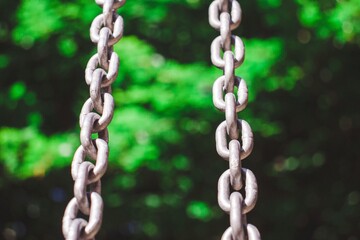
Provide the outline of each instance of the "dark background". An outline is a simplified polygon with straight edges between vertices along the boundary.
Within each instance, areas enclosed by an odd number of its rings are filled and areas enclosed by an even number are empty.
[[[244,77],[249,87],[250,101],[248,107],[238,115],[249,122],[255,134],[255,145],[252,155],[243,162],[243,166],[252,170],[256,175],[259,187],[259,198],[256,208],[248,214],[248,221],[258,227],[263,239],[360,240],[360,166],[359,141],[360,63],[359,59],[360,31],[360,4],[355,0],[321,1],[299,0],[257,0],[253,1],[240,1],[243,11],[243,23],[234,33],[242,38],[246,47],[245,63],[237,70],[237,75]],[[120,74],[113,86],[116,105],[115,115],[110,127],[110,166],[102,182],[102,192],[105,204],[103,225],[97,239],[219,239],[229,224],[228,215],[217,206],[216,192],[218,178],[229,165],[216,154],[214,135],[217,126],[225,116],[213,108],[211,97],[212,82],[223,73],[211,65],[209,49],[212,41],[219,33],[208,25],[207,9],[211,1],[195,0],[143,0],[129,1],[120,11],[125,21],[125,36],[115,48],[120,57]],[[19,239],[62,239],[61,220],[66,205],[73,195],[70,167],[72,155],[79,144],[78,114],[84,101],[88,98],[88,88],[84,80],[84,71],[87,61],[96,49],[88,37],[91,20],[102,11],[93,1],[42,0],[0,1],[0,197],[0,238],[8,240]]]

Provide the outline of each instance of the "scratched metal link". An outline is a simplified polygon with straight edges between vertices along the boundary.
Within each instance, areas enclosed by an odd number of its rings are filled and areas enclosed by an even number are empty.
[[[62,222],[62,229],[65,239],[70,240],[93,240],[101,227],[103,212],[103,201],[101,195],[101,177],[105,174],[108,164],[108,158],[109,154],[108,141],[109,141],[107,128],[113,118],[114,108],[114,100],[111,94],[111,85],[115,80],[118,75],[119,61],[118,55],[113,50],[113,46],[123,37],[123,19],[116,11],[125,4],[125,0],[95,0],[95,3],[101,7],[103,12],[93,19],[90,29],[90,37],[91,41],[97,44],[97,53],[92,56],[89,60],[85,70],[85,81],[89,88],[89,97],[85,102],[83,106],[79,117],[80,131],[80,140],[81,144],[76,151],[73,158],[71,166],[71,174],[74,181],[74,196],[68,204],[65,210]],[[88,217],[85,219],[79,216],[80,213]],[[94,133],[98,136],[93,139]]]
[[[211,45],[211,60],[213,65],[223,70],[223,75],[216,80],[213,85],[213,104],[219,110],[225,113],[225,120],[217,127],[215,136],[217,152],[223,159],[229,161],[229,169],[224,172],[219,179],[218,184],[218,203],[221,209],[230,215],[230,226],[223,234],[221,240],[260,240],[260,234],[255,226],[247,223],[246,218],[246,214],[254,208],[257,200],[258,189],[255,175],[248,169],[242,167],[242,161],[252,152],[253,146],[253,134],[250,125],[244,120],[238,118],[238,112],[244,110],[248,102],[248,90],[245,80],[235,75],[235,69],[239,67],[243,63],[245,55],[245,48],[243,42],[240,37],[233,35],[231,31],[235,29],[240,25],[242,18],[242,11],[238,0],[214,0],[209,7],[209,24],[218,31],[220,35],[214,39]],[[239,191],[244,187],[245,189],[245,198]]]

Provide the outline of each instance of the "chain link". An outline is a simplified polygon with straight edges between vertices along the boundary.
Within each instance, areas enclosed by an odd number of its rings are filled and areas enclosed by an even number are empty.
[[[93,239],[100,229],[102,223],[103,207],[103,201],[101,195],[101,178],[105,173],[107,168],[109,151],[108,144],[108,132],[107,128],[112,119],[114,110],[114,100],[111,94],[111,85],[115,80],[118,74],[119,62],[118,56],[113,50],[113,45],[117,43],[123,36],[123,20],[121,16],[115,12],[124,5],[125,0],[94,0],[102,8],[103,12],[96,17],[93,21],[90,28],[90,35],[91,41],[97,44],[97,53],[90,58],[86,67],[85,74],[85,80],[90,89],[89,93],[90,97],[84,104],[81,110],[79,120],[80,130],[80,140],[81,144],[76,151],[73,158],[71,168],[71,174],[74,181],[74,196],[66,207],[62,222],[62,229],[65,239],[70,240],[76,240],[81,239],[88,240]],[[88,217],[88,221],[78,216],[79,212]],[[92,135],[97,133],[97,138],[93,139]],[[96,163],[90,161],[86,161],[86,157],[92,160]]]
[[[220,32],[220,36],[216,37],[211,44],[211,62],[217,67],[223,70],[223,75],[216,80],[213,85],[213,102],[215,107],[219,110],[225,113],[225,120],[217,127],[215,136],[217,153],[225,160],[229,161],[229,169],[224,172],[220,177],[218,183],[218,203],[221,209],[230,215],[230,226],[223,234],[221,240],[260,240],[260,236],[259,232],[255,226],[247,223],[246,214],[254,208],[257,200],[258,189],[255,175],[248,169],[242,167],[242,161],[251,154],[253,147],[253,134],[250,125],[244,120],[238,118],[237,113],[245,109],[248,101],[248,91],[246,83],[242,78],[235,76],[235,68],[239,67],[244,61],[245,51],[244,45],[240,37],[232,35],[231,31],[235,29],[240,25],[242,14],[240,4],[235,0],[214,0],[209,7],[209,22],[211,26]],[[239,191],[245,186],[245,199]],[[238,140],[241,133],[241,141]],[[235,86],[237,92],[235,97]]]

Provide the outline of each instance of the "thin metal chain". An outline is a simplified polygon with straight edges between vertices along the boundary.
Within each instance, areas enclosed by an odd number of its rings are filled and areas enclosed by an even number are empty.
[[[119,62],[118,55],[113,50],[113,45],[117,43],[122,37],[123,33],[123,20],[121,16],[116,13],[116,10],[124,5],[125,0],[94,0],[102,9],[102,13],[97,16],[93,21],[90,28],[90,35],[91,41],[97,44],[97,53],[89,59],[85,72],[85,80],[90,89],[90,97],[84,104],[80,114],[79,121],[81,130],[80,135],[81,144],[76,151],[73,158],[71,168],[71,174],[74,181],[74,196],[68,204],[65,211],[62,222],[62,229],[65,239],[70,240],[85,239],[83,240],[93,239],[100,229],[102,223],[103,207],[103,201],[101,195],[101,178],[105,173],[107,168],[109,151],[108,146],[108,132],[107,127],[112,120],[114,108],[114,100],[111,94],[111,85],[115,80],[118,74]],[[87,220],[77,216],[80,211],[84,216],[89,216]],[[97,138],[93,139],[91,134],[97,134]],[[86,161],[88,159],[93,161]]]
[[[249,124],[244,120],[238,118],[237,113],[241,111],[246,107],[248,100],[248,91],[246,83],[242,78],[235,76],[235,68],[239,67],[244,61],[245,51],[244,45],[242,41],[238,36],[232,35],[232,31],[240,25],[242,14],[240,4],[235,0],[215,0],[210,4],[209,11],[209,22],[212,27],[220,31],[220,35],[214,39],[211,45],[211,61],[217,67],[223,70],[223,75],[216,80],[213,85],[213,102],[216,108],[225,113],[225,120],[218,127],[216,131],[216,149],[219,155],[225,160],[229,161],[229,169],[224,172],[219,179],[218,184],[218,202],[221,209],[230,215],[230,227],[226,230],[222,236],[221,240],[260,240],[260,233],[254,225],[247,223],[246,214],[252,210],[256,204],[258,191],[256,179],[253,173],[249,169],[243,168],[241,161],[245,159],[251,152],[253,148],[253,134]],[[243,184],[245,188],[245,200],[239,191],[243,188]],[[241,142],[238,140],[241,132]],[[238,91],[235,97],[234,90]]]

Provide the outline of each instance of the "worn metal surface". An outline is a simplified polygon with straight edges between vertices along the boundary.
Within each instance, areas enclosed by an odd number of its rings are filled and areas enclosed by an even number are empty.
[[[253,147],[253,134],[250,125],[244,120],[238,118],[237,113],[241,111],[246,107],[248,100],[248,90],[245,80],[239,77],[235,76],[235,69],[243,63],[245,55],[245,50],[244,45],[240,37],[232,35],[231,31],[238,27],[241,22],[242,13],[240,5],[236,0],[215,0],[210,4],[209,11],[209,22],[211,26],[220,32],[220,36],[216,37],[211,44],[211,62],[217,67],[223,70],[223,75],[216,80],[213,85],[213,102],[215,107],[219,110],[225,113],[225,120],[218,127],[216,131],[216,149],[219,155],[225,160],[229,161],[229,169],[224,172],[219,179],[218,184],[218,202],[221,209],[230,215],[230,227],[226,230],[222,236],[221,240],[260,240],[260,236],[259,232],[255,226],[247,223],[246,214],[252,210],[255,206],[257,199],[258,190],[255,175],[248,169],[242,168],[242,162],[247,156],[251,154]],[[238,191],[245,187],[245,197]],[[236,88],[237,93],[233,94]]]
[[[100,229],[102,223],[103,207],[103,201],[101,195],[101,178],[105,173],[107,168],[109,151],[108,146],[108,133],[107,128],[111,121],[113,116],[114,106],[114,100],[111,94],[111,85],[115,80],[118,74],[119,62],[118,56],[113,50],[113,45],[117,43],[121,38],[123,34],[123,20],[121,16],[116,13],[116,10],[124,4],[126,0],[94,0],[102,8],[103,12],[96,17],[93,21],[90,28],[90,38],[97,46],[97,53],[89,59],[85,72],[85,81],[89,88],[89,93],[90,97],[84,104],[80,113],[79,122],[81,130],[80,135],[80,140],[81,144],[76,151],[74,155],[71,167],[71,174],[74,181],[74,198],[68,203],[63,217],[62,226],[63,234],[66,240],[93,239]],[[79,210],[83,215],[88,216],[87,220],[79,217]],[[93,140],[92,136],[95,132],[98,137]],[[87,157],[91,161],[86,161]]]

